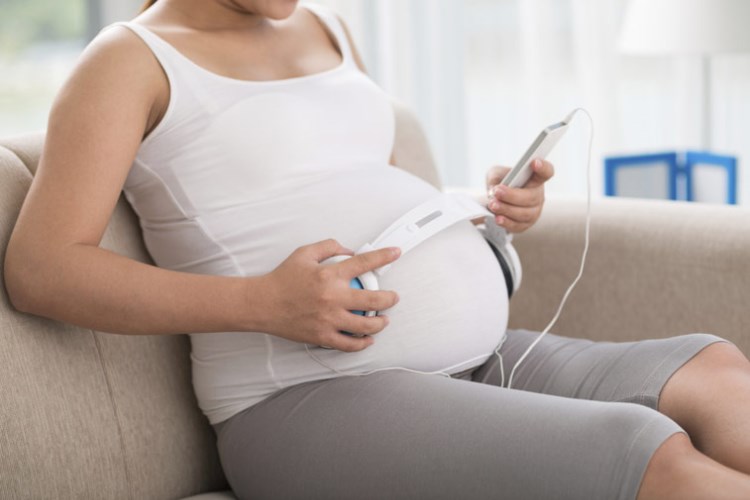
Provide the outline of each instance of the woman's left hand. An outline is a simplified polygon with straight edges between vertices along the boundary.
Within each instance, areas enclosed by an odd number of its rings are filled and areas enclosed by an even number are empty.
[[[495,222],[510,232],[519,233],[528,229],[536,222],[541,214],[545,198],[544,191],[544,183],[554,176],[554,166],[545,160],[535,159],[532,164],[534,174],[522,188],[511,188],[499,184],[511,169],[507,167],[494,166],[489,169],[486,178],[488,197],[487,207],[495,216]]]

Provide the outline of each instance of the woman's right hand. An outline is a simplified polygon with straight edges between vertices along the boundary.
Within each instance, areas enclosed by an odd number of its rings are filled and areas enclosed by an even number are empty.
[[[360,254],[335,264],[320,264],[334,255],[353,255],[352,251],[342,246],[332,238],[298,248],[272,272],[261,277],[261,287],[267,322],[262,331],[298,342],[329,347],[347,352],[362,351],[374,342],[371,336],[383,330],[389,322],[385,315],[366,317],[350,312],[354,310],[374,310],[379,311],[390,308],[398,302],[398,295],[392,291],[370,291],[350,288],[350,282],[352,278],[395,261],[401,255],[398,248],[385,248]],[[365,336],[359,337],[344,335],[342,331]]]

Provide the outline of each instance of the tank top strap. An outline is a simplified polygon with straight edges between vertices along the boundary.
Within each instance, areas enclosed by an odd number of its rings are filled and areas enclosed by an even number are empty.
[[[181,54],[167,42],[145,27],[136,23],[126,21],[112,23],[101,30],[103,31],[115,26],[122,26],[127,28],[141,38],[144,43],[148,46],[167,75],[171,86],[175,80],[174,75],[174,64],[182,58]]]
[[[318,17],[333,35],[335,38],[338,46],[341,51],[344,64],[355,64],[350,43],[343,26],[335,11],[329,7],[314,3],[306,2],[299,5],[305,7]]]

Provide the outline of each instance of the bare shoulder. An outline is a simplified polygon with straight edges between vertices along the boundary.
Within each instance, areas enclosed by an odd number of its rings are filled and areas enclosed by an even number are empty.
[[[19,218],[19,231],[27,235],[44,234],[47,241],[61,244],[78,243],[98,245],[144,135],[159,88],[160,68],[147,47],[127,28],[113,27],[99,34],[87,47],[55,100],[48,121],[46,138],[38,169],[24,207],[23,218]],[[75,203],[70,203],[71,193],[75,193]]]
[[[113,26],[99,33],[84,50],[70,76],[58,95],[53,111],[53,115],[59,108],[78,107],[83,99],[93,106],[128,106],[150,116],[149,123],[161,113],[155,108],[164,100],[165,92],[168,99],[168,84],[161,68],[153,53],[135,33],[123,26]]]
[[[104,80],[114,77],[118,80],[125,78],[127,83],[146,80],[146,83],[158,81],[160,74],[160,66],[154,55],[139,36],[125,26],[112,26],[99,33],[84,50],[74,73],[82,73],[92,77],[99,75],[99,79]]]

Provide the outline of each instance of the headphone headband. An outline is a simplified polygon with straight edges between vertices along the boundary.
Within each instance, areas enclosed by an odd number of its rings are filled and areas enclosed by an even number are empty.
[[[485,216],[493,216],[490,212],[473,199],[465,195],[457,193],[443,193],[417,206],[398,219],[387,228],[371,243],[367,243],[354,252],[357,254],[377,249],[394,246],[399,247],[402,255],[429,238],[458,222]],[[372,271],[380,277],[389,269],[391,265],[385,265]]]

